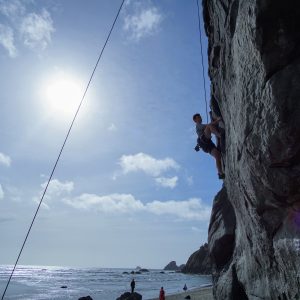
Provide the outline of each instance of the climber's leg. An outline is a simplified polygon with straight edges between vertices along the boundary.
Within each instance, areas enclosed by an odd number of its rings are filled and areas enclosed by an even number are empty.
[[[210,154],[214,157],[216,161],[216,165],[218,172],[220,178],[222,179],[226,176],[225,175],[222,169],[221,154],[221,153],[215,148],[211,150]]]
[[[218,131],[215,126],[211,124],[207,124],[204,131],[204,134],[207,139],[211,139],[211,135],[214,134],[217,136],[215,137],[221,137],[220,133]]]

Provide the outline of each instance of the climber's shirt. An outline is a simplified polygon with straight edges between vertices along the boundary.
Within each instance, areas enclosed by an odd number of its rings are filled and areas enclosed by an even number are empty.
[[[204,135],[204,131],[206,127],[206,125],[199,123],[197,123],[196,126],[196,132],[199,138],[201,138],[202,135]]]

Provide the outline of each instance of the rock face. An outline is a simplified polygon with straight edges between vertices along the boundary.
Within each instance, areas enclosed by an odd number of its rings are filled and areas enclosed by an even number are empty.
[[[204,16],[206,31],[208,37],[209,73],[211,80],[211,105],[214,113],[223,117],[225,125],[226,139],[226,153],[223,154],[226,176],[224,187],[215,198],[209,230],[209,247],[213,267],[214,299],[268,299],[273,300],[300,299],[300,101],[300,0],[203,0]]]
[[[208,244],[206,243],[198,250],[191,255],[186,264],[182,269],[183,274],[184,273],[197,274],[211,274],[211,266],[208,249]]]
[[[181,267],[177,266],[176,261],[171,261],[170,263],[165,266],[164,270],[171,271],[178,271],[181,269],[179,268]]]

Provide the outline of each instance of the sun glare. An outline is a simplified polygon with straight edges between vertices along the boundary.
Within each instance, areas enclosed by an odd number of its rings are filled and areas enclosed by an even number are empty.
[[[83,94],[83,86],[80,81],[65,75],[59,75],[47,81],[44,88],[45,106],[46,111],[51,114],[54,114],[63,118],[68,118],[75,114],[77,108],[80,102],[81,98]]]

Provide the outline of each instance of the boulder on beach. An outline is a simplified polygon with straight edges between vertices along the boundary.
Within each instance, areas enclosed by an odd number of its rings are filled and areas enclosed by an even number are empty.
[[[126,292],[116,299],[117,300],[142,300],[142,295],[138,293],[134,292],[135,293]]]
[[[85,297],[81,297],[77,300],[93,300],[90,296],[86,296]]]

